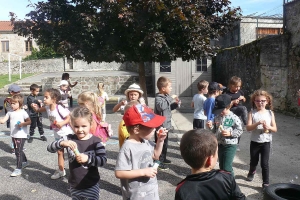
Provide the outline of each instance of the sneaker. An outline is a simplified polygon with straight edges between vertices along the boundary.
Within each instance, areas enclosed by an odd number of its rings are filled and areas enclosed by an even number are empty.
[[[269,185],[270,184],[268,184],[262,184],[263,193],[265,190]]]
[[[22,174],[22,170],[20,169],[15,169],[11,175],[9,176],[14,177],[18,176]]]
[[[33,137],[31,135],[28,140],[28,143],[32,143],[33,139]]]
[[[255,176],[256,171],[255,171],[252,173],[249,172],[247,176],[247,181],[251,181],[250,182],[254,179],[254,174]]]
[[[10,149],[12,150],[11,153],[11,154],[15,155],[15,149]]]
[[[22,162],[22,169],[27,167],[29,164],[28,162]]]
[[[166,159],[165,160],[163,163],[166,164],[171,164],[171,161]]]
[[[42,141],[47,141],[47,138],[43,135],[40,136],[40,137]]]
[[[158,169],[164,171],[164,170],[168,170],[169,169],[165,164],[161,163],[160,164],[158,167]]]
[[[61,171],[59,169],[55,171],[55,172],[51,177],[51,179],[58,179],[66,175],[66,174],[65,170]]]

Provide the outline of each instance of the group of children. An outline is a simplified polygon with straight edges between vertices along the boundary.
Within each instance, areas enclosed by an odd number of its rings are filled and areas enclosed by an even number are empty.
[[[260,153],[264,188],[269,185],[269,168],[268,163],[272,133],[277,131],[275,119],[272,109],[272,98],[270,94],[261,90],[255,91],[251,96],[252,109],[247,116],[247,111],[240,103],[246,100],[241,90],[241,81],[237,76],[230,79],[228,91],[223,91],[225,87],[215,82],[199,81],[198,86],[199,93],[193,97],[192,105],[195,109],[193,125],[194,130],[189,131],[183,135],[180,145],[181,154],[184,160],[192,169],[192,174],[187,176],[176,188],[176,199],[223,199],[227,197],[235,199],[245,199],[234,179],[232,165],[238,143],[238,139],[243,132],[243,123],[248,131],[252,131],[250,149],[250,168],[246,179],[253,181]],[[54,135],[55,141],[47,146],[48,152],[57,152],[59,169],[50,177],[54,180],[66,175],[64,167],[64,149],[68,152],[70,173],[69,180],[72,199],[86,198],[93,199],[99,199],[99,177],[98,167],[104,165],[107,161],[104,142],[110,135],[101,135],[103,124],[104,112],[101,103],[109,98],[103,89],[104,84],[98,84],[99,94],[87,91],[82,93],[78,96],[78,107],[70,113],[62,101],[62,96],[67,93],[70,98],[68,88],[70,84],[63,79],[60,85],[60,89],[47,89],[44,93],[44,102],[36,99],[39,89],[34,83],[31,87],[31,94],[28,98],[29,115],[22,109],[23,101],[22,95],[12,93],[10,104],[11,110],[0,120],[2,124],[10,118],[11,126],[11,134],[17,160],[17,167],[10,176],[17,176],[22,173],[22,169],[28,165],[23,149],[24,143],[27,138],[27,125],[31,124],[29,142],[37,124],[42,140],[46,141],[41,126],[41,112],[47,112]],[[143,92],[137,84],[133,84],[125,91],[126,99],[121,99],[112,111],[125,110],[119,129],[120,150],[116,161],[115,176],[121,180],[122,195],[124,200],[131,199],[159,199],[157,178],[156,180],[157,168],[164,170],[168,169],[167,164],[172,162],[167,159],[168,135],[172,129],[171,120],[171,110],[178,108],[180,100],[170,96],[172,89],[171,81],[165,77],[160,77],[157,81],[157,87],[159,91],[155,98],[154,112],[146,106],[143,97]],[[213,170],[219,159],[220,170]],[[208,92],[209,98],[204,97]],[[151,142],[154,135],[155,142]]]

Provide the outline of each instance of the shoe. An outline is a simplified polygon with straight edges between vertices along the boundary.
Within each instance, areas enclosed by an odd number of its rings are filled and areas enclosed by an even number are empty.
[[[164,170],[168,170],[169,169],[165,164],[161,163],[160,164],[158,167],[158,169],[164,171]]]
[[[262,184],[263,193],[265,190],[269,185],[270,184],[268,184]]]
[[[164,164],[171,164],[171,161],[166,159],[165,160],[163,163]]]
[[[31,135],[28,140],[28,143],[32,143],[33,139],[33,137]]]
[[[55,172],[51,177],[51,179],[58,179],[66,175],[66,174],[65,170],[61,171],[59,169],[55,171]]]
[[[47,141],[47,138],[43,135],[40,136],[40,137],[42,141]]]
[[[22,170],[20,169],[15,169],[11,175],[9,176],[14,177],[18,176],[22,174]]]
[[[12,149],[12,150],[11,154],[15,155],[15,149]]]
[[[22,169],[27,167],[29,164],[28,162],[22,162]]]
[[[249,172],[247,176],[247,181],[251,181],[250,182],[254,179],[254,174],[255,176],[256,171],[255,171],[252,173]]]

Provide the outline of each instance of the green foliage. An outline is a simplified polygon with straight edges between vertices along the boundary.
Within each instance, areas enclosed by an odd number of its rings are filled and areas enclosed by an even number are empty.
[[[24,61],[29,60],[45,59],[54,58],[58,58],[63,57],[63,54],[57,53],[52,49],[54,48],[40,46],[40,48],[39,50],[35,48],[33,48],[32,53],[32,54],[28,56],[23,59]]]
[[[5,85],[10,84],[14,82],[19,80],[19,74],[12,74],[11,77],[11,82],[7,81],[9,80],[9,75],[7,74],[3,75],[0,75],[0,88],[3,88]],[[22,74],[22,79],[33,75],[34,74]]]

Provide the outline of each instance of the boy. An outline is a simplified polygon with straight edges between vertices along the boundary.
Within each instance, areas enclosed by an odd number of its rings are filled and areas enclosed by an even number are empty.
[[[175,200],[183,200],[200,199],[198,200],[227,199],[242,200],[246,199],[245,195],[241,192],[232,175],[226,172],[219,170],[215,170],[214,168],[218,159],[218,144],[215,136],[208,130],[200,129],[191,130],[184,134],[181,140],[180,148],[181,154],[184,160],[191,168],[191,175],[189,175],[182,181],[178,184],[176,189]]]
[[[176,102],[172,103],[173,99],[170,95],[172,89],[171,82],[168,78],[167,78],[163,76],[157,80],[157,87],[159,91],[156,95],[155,99],[154,108],[154,113],[166,117],[166,119],[163,124],[162,127],[168,130],[172,129],[171,121],[171,117],[172,115],[171,110],[177,109],[179,100],[180,99],[176,98]],[[170,164],[171,162],[172,161],[166,159],[167,150],[168,146],[168,134],[165,139],[164,144],[161,155],[160,156],[160,162],[159,169],[162,170],[166,170],[169,168],[164,164]],[[157,140],[157,136],[155,133],[155,143]],[[158,130],[161,127],[157,127]]]
[[[44,135],[44,133],[42,121],[42,114],[38,112],[35,112],[34,108],[32,107],[32,103],[37,104],[39,108],[43,106],[41,105],[42,101],[37,99],[37,96],[40,90],[39,86],[36,84],[32,84],[30,87],[31,94],[27,97],[27,99],[28,113],[31,120],[30,131],[30,136],[28,140],[28,143],[32,143],[33,139],[33,137],[36,126],[38,127],[39,134],[42,141],[47,141],[47,139]]]
[[[126,111],[123,117],[127,130],[130,134],[129,138],[125,141],[120,150],[116,163],[115,172],[115,176],[121,180],[121,186],[123,198],[125,200],[159,200],[157,178],[156,180],[157,169],[153,167],[153,159],[158,160],[161,153],[163,144],[167,134],[166,129],[159,129],[160,133],[158,137],[156,145],[150,140],[155,131],[155,128],[160,126],[164,122],[165,118],[164,116],[155,115],[149,107],[139,104],[131,107]]]
[[[195,94],[192,101],[191,106],[194,110],[193,129],[204,128],[205,128],[205,122],[207,118],[204,114],[203,106],[206,99],[207,98],[203,95],[208,93],[208,87],[209,83],[205,80],[201,80],[197,85],[198,90],[198,94]]]
[[[69,89],[68,91],[69,85],[68,81],[64,80],[61,80],[59,85],[57,86],[59,86],[59,90],[61,95],[61,98],[60,102],[65,108],[69,108],[68,99],[70,96],[71,98],[71,93]]]
[[[208,124],[209,128],[215,132],[218,142],[218,147],[219,165],[220,169],[226,171],[230,173],[234,176],[232,165],[234,157],[236,153],[237,145],[238,141],[238,137],[240,137],[243,132],[242,123],[239,117],[230,111],[231,105],[231,95],[223,94],[216,97],[216,102],[215,107],[213,112],[215,116],[213,124],[211,120]]]
[[[215,104],[215,98],[222,93],[222,91],[227,87],[221,86],[223,85],[216,82],[210,82],[208,86],[208,92],[209,96],[205,101],[203,106],[204,112],[207,117],[207,124],[209,121],[213,121],[214,117],[214,114],[212,112],[214,108]]]

